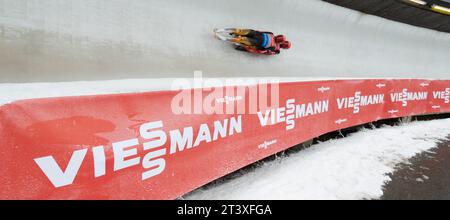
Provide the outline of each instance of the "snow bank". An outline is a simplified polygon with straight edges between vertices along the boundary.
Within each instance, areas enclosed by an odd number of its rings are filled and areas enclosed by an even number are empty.
[[[242,176],[223,183],[219,183],[208,189],[200,189],[187,196],[186,199],[364,199],[379,198],[382,194],[382,187],[386,181],[391,181],[387,174],[393,172],[395,165],[404,162],[418,153],[429,150],[437,146],[436,142],[447,137],[450,129],[450,119],[441,120],[414,122],[400,126],[386,126],[380,129],[370,130],[365,129],[346,138],[324,142],[286,157],[281,157],[271,162],[267,162],[255,170]]]
[[[189,86],[186,88],[194,88],[194,80],[201,80],[201,86],[211,81],[221,83],[221,85],[235,86],[240,85],[251,85],[260,82],[293,82],[308,81],[331,80],[334,78],[309,78],[305,77],[301,78],[291,77],[269,77],[217,78],[191,78],[174,78],[144,79],[131,79],[115,80],[93,81],[56,82],[26,83],[0,83],[0,106],[11,102],[19,100],[39,98],[62,97],[75,96],[94,95],[130,93],[171,90],[175,82],[180,81],[188,82]],[[342,79],[349,79],[347,78],[339,78]]]

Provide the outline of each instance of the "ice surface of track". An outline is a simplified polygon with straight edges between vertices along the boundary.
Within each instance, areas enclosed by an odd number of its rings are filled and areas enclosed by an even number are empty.
[[[187,199],[331,199],[376,199],[383,195],[382,187],[386,181],[390,181],[390,177],[386,174],[393,172],[396,165],[406,161],[418,153],[437,147],[437,141],[446,139],[450,130],[450,119],[415,122],[396,127],[388,127],[372,130],[364,130],[343,139],[333,140],[318,144],[286,157],[281,157],[237,178],[200,189],[185,197]]]
[[[95,0],[89,1],[69,0],[65,1],[53,0],[38,1],[32,0],[0,0],[0,82],[66,81],[138,78],[191,77],[194,70],[202,70],[206,77],[275,76],[314,77],[407,77],[450,78],[450,34],[410,26],[363,14],[317,0],[174,0]],[[251,55],[235,51],[228,45],[213,38],[211,32],[214,27],[245,27],[283,33],[293,42],[293,49],[278,56],[271,57]]]

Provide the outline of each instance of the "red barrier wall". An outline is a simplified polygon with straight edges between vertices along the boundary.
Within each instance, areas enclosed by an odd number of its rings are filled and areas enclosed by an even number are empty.
[[[414,115],[450,112],[450,80],[335,80],[329,81],[283,83],[279,85],[280,106],[275,109],[260,109],[259,114],[242,113],[228,114],[173,114],[171,106],[172,99],[181,91],[152,92],[128,94],[54,98],[26,100],[0,106],[0,160],[2,164],[0,171],[0,199],[173,199],[222,176],[268,156],[325,133],[339,129],[382,119]],[[224,96],[212,95],[212,91],[200,91],[204,99],[217,103]],[[241,99],[231,100],[225,107],[250,99],[251,87],[247,87]],[[201,90],[184,90],[193,94]]]

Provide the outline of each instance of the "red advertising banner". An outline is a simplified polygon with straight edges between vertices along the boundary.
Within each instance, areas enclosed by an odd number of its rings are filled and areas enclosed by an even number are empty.
[[[450,80],[340,80],[282,83],[278,85],[224,87],[217,89],[199,89],[107,95],[52,98],[24,100],[0,106],[0,158],[2,165],[0,172],[0,199],[174,199],[211,181],[264,158],[325,133],[382,119],[416,115],[450,112]],[[260,102],[269,102],[277,95],[278,104],[260,108],[254,107],[249,100]],[[268,91],[267,97],[258,96],[262,89]],[[204,106],[213,106],[214,111]],[[223,94],[219,89],[228,91]],[[271,92],[276,87],[277,93]]]

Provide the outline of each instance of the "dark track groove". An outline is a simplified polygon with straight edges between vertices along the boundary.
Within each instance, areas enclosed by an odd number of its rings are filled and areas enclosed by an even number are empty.
[[[322,0],[330,3],[362,12],[362,13],[374,15],[395,21],[429,29],[450,33],[450,16],[420,8],[404,3],[399,0]],[[434,0],[425,0],[428,2],[439,2],[440,5],[450,7],[450,3]]]

